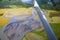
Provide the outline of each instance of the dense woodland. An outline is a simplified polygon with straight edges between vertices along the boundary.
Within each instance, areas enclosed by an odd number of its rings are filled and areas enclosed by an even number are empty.
[[[24,7],[29,7],[33,6],[33,5],[32,1],[31,3],[24,3],[20,0],[0,0],[0,8],[10,8],[10,5],[15,5],[19,7],[19,6]],[[55,0],[36,0],[40,6],[41,8],[46,9],[55,9],[53,10],[57,9],[55,10],[60,10],[59,7],[60,7],[59,4],[60,6],[60,1],[58,0],[59,1]],[[49,5],[48,3],[49,1]],[[56,1],[57,1],[57,2],[56,3]]]

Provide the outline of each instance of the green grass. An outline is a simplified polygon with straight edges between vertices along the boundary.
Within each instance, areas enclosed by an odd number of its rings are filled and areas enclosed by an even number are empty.
[[[33,30],[32,33],[34,33],[34,34],[42,36],[44,39],[44,40],[48,40],[45,30],[43,28],[42,32],[41,30],[39,31]]]
[[[53,21],[55,22],[57,23],[52,23],[50,22],[51,27],[53,30],[55,34],[58,39],[59,40],[60,40],[60,30],[59,32],[60,28],[60,18],[59,20],[60,16],[54,15],[51,14],[59,14],[60,12],[60,11],[52,10],[48,10],[49,13],[54,17],[55,17]],[[45,31],[46,30],[38,31],[34,30],[33,32],[32,30],[32,33],[43,36],[44,39],[47,40],[48,40],[47,35]],[[51,17],[47,18],[48,19]],[[54,21],[54,20],[55,20],[56,21]]]
[[[60,23],[50,23],[51,26],[56,35],[59,40],[60,40]]]
[[[59,40],[60,40],[60,23],[50,23],[51,27],[53,30],[55,34],[58,39]],[[47,39],[47,35],[45,31],[46,30],[38,31],[34,30],[33,32],[32,30],[32,33],[43,36],[44,39],[47,40],[48,38]]]
[[[60,17],[60,11],[48,10],[49,16],[49,17],[53,18],[51,17]]]

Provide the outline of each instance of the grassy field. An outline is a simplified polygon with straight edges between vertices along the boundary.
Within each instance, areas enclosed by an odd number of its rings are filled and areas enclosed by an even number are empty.
[[[43,30],[40,30],[40,29],[35,30],[27,34],[24,38],[23,40],[28,40],[29,39],[29,40],[35,40],[33,38],[36,38],[36,40],[39,40],[39,38],[37,39],[35,36],[41,37],[41,40],[48,40],[47,37],[45,30],[43,29]],[[49,20],[50,24],[58,39],[60,40],[60,31],[59,30],[60,30],[60,17],[53,17],[53,18],[49,18],[47,17],[47,19]],[[6,12],[7,11],[7,13],[13,12],[15,15],[21,15],[21,13],[24,13],[24,14],[27,13],[28,14],[28,13],[31,14],[31,11],[30,11],[31,9],[29,8],[27,9],[26,8],[11,8],[9,9],[7,8],[7,9],[0,9],[0,14],[2,14],[3,13],[4,14],[4,12]],[[3,26],[9,22],[10,18],[4,18],[3,15],[2,16],[0,16],[0,28],[2,28]],[[48,10],[49,13],[51,13],[52,12],[52,13],[54,12],[57,13],[58,11],[54,11],[54,10],[51,11],[51,10]],[[50,21],[53,20],[53,22]],[[28,38],[29,35],[29,38]],[[3,10],[5,10],[3,11]],[[37,30],[39,30],[37,31]],[[53,12],[52,11],[53,11]]]
[[[11,14],[11,11],[14,15],[18,15],[27,14],[31,14],[31,9],[28,9],[28,10],[25,8],[11,8],[7,9],[0,9],[0,14],[4,14],[6,11],[7,13],[6,14],[7,16],[11,16],[10,12]],[[9,22],[10,18],[6,18],[2,15],[0,17],[0,27],[3,27],[5,24]]]
[[[48,14],[49,13],[53,16],[51,17],[47,17],[48,20],[51,26],[51,27],[55,33],[56,37],[57,35],[58,40],[60,40],[60,30],[59,32],[60,28],[60,16],[57,16],[57,14],[60,15],[60,11],[52,10],[48,10]],[[52,15],[53,14],[55,15]]]
[[[55,33],[56,37],[57,35],[58,40],[60,40],[60,30],[59,32],[60,28],[60,23],[50,23],[50,24],[52,28]]]

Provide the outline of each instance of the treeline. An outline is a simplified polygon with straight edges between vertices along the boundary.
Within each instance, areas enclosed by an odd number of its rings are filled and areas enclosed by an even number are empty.
[[[29,3],[24,3],[21,1],[13,1],[9,0],[11,1],[6,1],[0,0],[0,8],[7,7],[9,7],[9,5],[14,5],[24,7],[30,7],[34,5],[30,3],[28,4]]]

